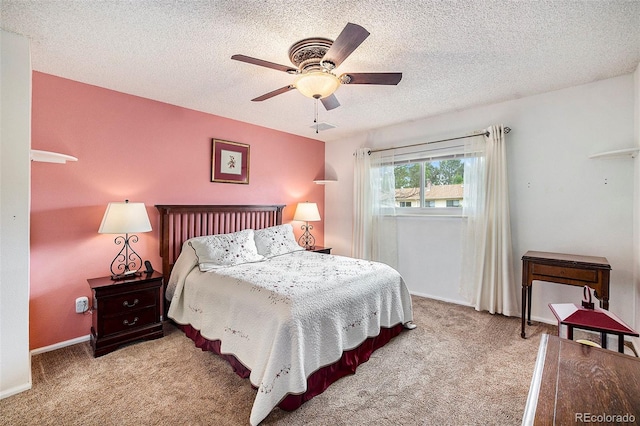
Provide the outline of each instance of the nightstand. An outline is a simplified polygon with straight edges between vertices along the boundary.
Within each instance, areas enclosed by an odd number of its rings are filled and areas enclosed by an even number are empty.
[[[318,253],[329,254],[330,254],[331,250],[331,248],[324,247],[320,246],[314,246],[306,250],[314,252]]]
[[[99,357],[115,350],[121,345],[142,339],[148,340],[163,337],[163,328],[161,320],[161,302],[163,283],[163,275],[155,271],[151,275],[143,272],[141,276],[115,281],[108,277],[102,277],[87,280],[92,290],[93,296],[93,318],[90,341],[95,357]]]

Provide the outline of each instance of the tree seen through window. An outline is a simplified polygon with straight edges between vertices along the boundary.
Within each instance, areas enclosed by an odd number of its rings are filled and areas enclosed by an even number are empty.
[[[449,159],[419,162],[412,162],[394,167],[396,195],[396,207],[442,207],[461,206],[463,196],[464,166],[463,160],[457,159]]]

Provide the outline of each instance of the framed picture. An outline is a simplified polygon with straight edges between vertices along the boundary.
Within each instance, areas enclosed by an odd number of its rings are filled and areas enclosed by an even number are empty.
[[[250,145],[239,143],[215,139],[212,139],[212,163],[211,182],[249,184],[249,179]]]

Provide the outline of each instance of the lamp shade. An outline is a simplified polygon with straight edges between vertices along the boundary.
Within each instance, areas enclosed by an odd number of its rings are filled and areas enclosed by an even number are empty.
[[[300,75],[296,80],[294,85],[299,92],[310,98],[322,99],[334,93],[340,86],[340,80],[333,74],[325,72],[316,71]]]
[[[293,220],[310,222],[311,221],[319,221],[321,220],[318,208],[316,203],[308,202],[304,202],[302,203],[298,203],[294,216]]]
[[[128,200],[124,202],[113,202],[109,203],[106,210],[99,229],[98,233],[115,234],[125,234],[139,232],[148,232],[152,230],[148,215],[144,203],[129,203]]]

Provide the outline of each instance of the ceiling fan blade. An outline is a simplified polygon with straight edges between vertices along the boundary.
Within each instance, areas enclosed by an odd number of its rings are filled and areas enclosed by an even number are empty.
[[[255,58],[244,55],[236,54],[231,57],[231,59],[240,61],[269,68],[274,69],[285,72],[292,73],[296,73],[297,71],[296,69],[289,66],[282,65],[275,63]]]
[[[321,99],[321,101],[327,111],[334,109],[340,106],[339,102],[334,94],[333,94],[329,96]]]
[[[251,100],[255,102],[262,101],[263,101],[271,98],[280,94],[285,93],[296,88],[292,85],[288,85],[288,86],[283,87],[267,93]]]
[[[331,62],[337,67],[370,35],[370,33],[362,27],[356,24],[348,23],[325,54],[322,60],[324,62]]]
[[[402,80],[402,73],[397,73],[347,73],[343,74],[339,77],[341,81],[344,81],[344,84],[366,84],[389,85],[396,85]]]

